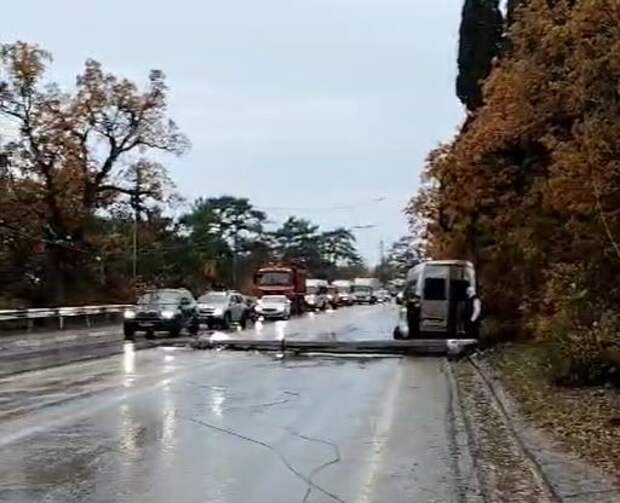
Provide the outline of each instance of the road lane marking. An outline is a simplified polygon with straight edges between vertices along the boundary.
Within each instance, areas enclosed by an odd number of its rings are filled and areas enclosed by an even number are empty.
[[[373,451],[370,457],[367,480],[363,487],[362,492],[357,498],[356,503],[371,503],[374,499],[373,494],[382,459],[392,426],[394,419],[394,415],[398,396],[398,392],[401,387],[404,360],[401,360],[393,377],[389,385],[388,394],[385,402],[380,404],[382,412],[374,426],[374,433],[372,441]]]

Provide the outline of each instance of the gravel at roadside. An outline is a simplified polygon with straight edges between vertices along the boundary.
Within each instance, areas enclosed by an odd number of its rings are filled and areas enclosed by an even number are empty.
[[[470,439],[470,449],[482,491],[487,503],[521,503],[538,502],[543,503],[556,501],[535,467],[525,454],[513,434],[494,398],[474,368],[466,361],[462,361],[452,367],[457,382],[459,397]]]
[[[611,503],[620,502],[620,486],[614,484],[612,479],[590,463],[584,462],[553,439],[551,435],[521,413],[519,404],[505,388],[499,375],[484,355],[456,363],[453,368],[458,384],[462,407],[468,422],[481,483],[490,502],[566,501],[572,503]]]

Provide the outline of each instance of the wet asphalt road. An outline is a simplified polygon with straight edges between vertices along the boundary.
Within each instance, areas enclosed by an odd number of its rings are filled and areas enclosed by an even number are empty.
[[[78,360],[117,354],[123,351],[123,337],[121,324],[97,327],[16,334],[0,334],[0,377],[15,373],[69,363]],[[307,313],[299,318],[293,318],[288,321],[258,323],[239,333],[233,329],[225,332],[217,331],[213,335],[219,339],[236,338],[240,337],[252,339],[277,339],[284,336],[288,339],[309,340],[350,340],[391,338],[396,314],[379,317],[372,316],[379,307],[360,306],[355,308],[355,316],[348,308],[320,313]],[[390,312],[394,311],[394,305],[381,307]],[[158,333],[158,344],[167,335]],[[138,335],[139,346],[145,341]],[[210,333],[204,330],[201,334]]]
[[[311,502],[459,502],[463,492],[456,446],[459,442],[446,363],[443,359],[305,356],[298,357],[161,347],[140,352],[128,344],[120,355],[0,378],[0,501],[13,502],[242,502],[270,503]],[[278,323],[262,324],[243,332],[244,337],[269,338],[285,334],[287,338],[364,339],[389,338],[395,317],[394,306],[355,307]]]

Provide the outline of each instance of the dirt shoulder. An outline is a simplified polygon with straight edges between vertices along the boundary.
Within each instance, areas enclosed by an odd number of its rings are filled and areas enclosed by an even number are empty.
[[[560,445],[568,451],[592,463],[620,482],[620,391],[608,388],[562,388],[551,384],[547,378],[547,371],[545,353],[540,347],[524,344],[503,346],[495,350],[485,352],[483,360],[490,365],[515,400],[519,411],[524,418],[551,435]]]
[[[487,503],[526,503],[530,502],[549,503],[557,501],[540,472],[527,456],[498,405],[495,398],[473,366],[466,361],[462,361],[452,367],[456,385],[458,400],[461,409],[468,438],[468,450],[473,461],[472,474],[475,478],[483,501]]]
[[[452,365],[461,405],[468,426],[472,455],[476,461],[478,477],[486,502],[518,502],[545,501],[579,503],[620,503],[620,477],[617,469],[618,433],[613,419],[619,411],[617,392],[610,390],[566,390],[552,387],[545,378],[545,369],[537,365],[542,361],[528,351],[530,347],[508,346],[492,352],[478,353]]]

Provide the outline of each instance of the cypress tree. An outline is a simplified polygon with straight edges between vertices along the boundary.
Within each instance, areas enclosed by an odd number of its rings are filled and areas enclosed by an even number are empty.
[[[456,83],[457,95],[471,112],[483,104],[482,90],[482,84],[484,80],[490,73],[493,59],[500,55],[503,35],[503,19],[499,7],[499,0],[465,0],[462,12],[458,61],[459,72]]]

